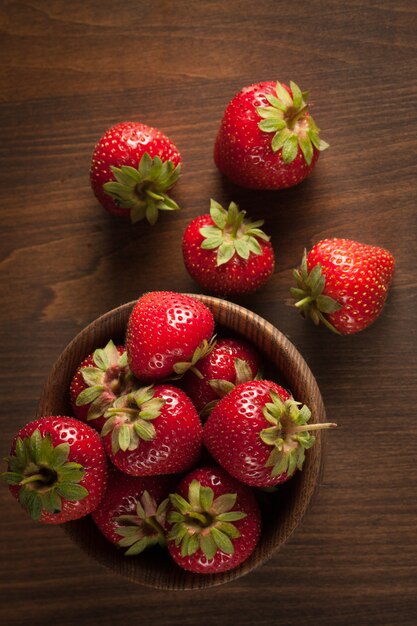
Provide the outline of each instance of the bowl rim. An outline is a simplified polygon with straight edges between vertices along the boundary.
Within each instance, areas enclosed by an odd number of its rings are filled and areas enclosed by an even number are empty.
[[[116,567],[115,563],[90,549],[86,549],[85,543],[81,541],[77,530],[86,518],[63,524],[63,530],[81,549],[104,567],[142,586],[167,590],[182,590],[201,589],[227,583],[249,573],[264,563],[285,544],[293,533],[300,525],[316,493],[324,467],[324,449],[326,436],[324,431],[319,431],[315,445],[308,452],[308,472],[299,472],[301,485],[308,484],[309,488],[303,497],[296,498],[297,512],[287,520],[283,531],[277,542],[268,546],[258,553],[259,544],[251,556],[238,567],[222,573],[214,574],[196,574],[182,570],[178,581],[173,580],[172,584],[166,584],[158,579],[150,581],[146,576],[141,578],[136,575],[139,570],[127,565],[126,561],[122,559],[125,567]],[[264,353],[273,346],[279,346],[279,354],[283,363],[296,362],[298,373],[302,369],[304,386],[314,401],[311,422],[325,421],[325,410],[323,400],[317,383],[307,363],[296,347],[279,329],[256,313],[236,303],[203,294],[184,293],[203,302],[212,310],[216,323],[236,333],[229,325],[234,318],[238,318],[245,329],[260,333],[259,337],[270,337],[269,343],[262,347],[255,343],[255,347]],[[77,360],[75,367],[68,367],[75,348],[84,347],[84,358],[94,350],[88,347],[91,343],[91,333],[98,328],[104,329],[112,322],[127,319],[137,299],[114,308],[99,316],[82,329],[67,345],[53,364],[42,391],[38,405],[37,417],[53,414],[52,410],[48,411],[50,395],[58,391],[56,383],[57,375],[63,376],[63,371],[72,376],[82,359]],[[241,336],[253,342],[242,330]],[[300,387],[301,380],[297,375],[298,383],[295,387]],[[219,317],[224,321],[218,322],[215,317]],[[273,364],[278,365],[274,359]]]

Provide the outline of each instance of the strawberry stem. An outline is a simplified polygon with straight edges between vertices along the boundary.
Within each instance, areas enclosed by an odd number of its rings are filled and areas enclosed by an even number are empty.
[[[148,516],[146,520],[147,525],[151,527],[159,536],[163,537],[165,533],[164,529],[160,523],[156,520],[155,516]]]
[[[232,233],[231,234],[233,239],[237,238],[238,232],[241,227],[243,223],[246,213],[245,211],[241,211],[238,215],[233,225]]]
[[[289,118],[287,123],[290,127],[303,116],[306,111],[308,110],[309,106],[308,104],[305,104],[300,110],[296,111],[294,115]]]
[[[148,189],[150,188],[146,189],[146,194],[151,198],[155,200],[163,200],[163,196],[154,192],[150,189]]]
[[[107,409],[106,413],[110,415],[125,414],[135,416],[138,414],[138,410],[133,408],[121,407],[120,408],[116,407],[112,407],[108,409]]]
[[[295,433],[301,432],[305,432],[313,430],[318,430],[338,427],[336,423],[318,423],[316,424],[310,424],[312,425],[307,424],[294,427],[290,429],[286,429],[286,433],[291,435]]]
[[[193,365],[190,369],[190,371],[194,373],[198,378],[202,380],[204,378],[200,371],[194,366]]]
[[[310,296],[308,296],[295,303],[295,305],[297,308],[301,308],[307,304],[314,301],[314,298]]]
[[[49,478],[47,476],[40,474],[34,474],[32,475],[27,477],[21,480],[19,484],[20,485],[22,486],[33,482],[48,482]]]
[[[121,387],[120,379],[118,378],[113,380],[112,380],[109,386],[110,389],[113,394],[116,395],[120,393]]]
[[[203,526],[207,526],[210,522],[209,523],[208,517],[195,511],[191,511],[187,512],[187,517],[190,518],[194,519],[200,522]]]

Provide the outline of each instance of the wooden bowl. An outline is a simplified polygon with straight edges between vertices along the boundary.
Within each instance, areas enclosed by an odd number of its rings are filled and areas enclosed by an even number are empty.
[[[122,552],[102,536],[89,516],[63,525],[64,530],[79,547],[96,560],[108,568],[140,584],[161,589],[199,589],[222,584],[242,576],[261,564],[282,546],[300,523],[308,507],[322,470],[324,432],[317,431],[315,445],[307,452],[303,470],[272,494],[260,492],[263,526],[260,541],[250,558],[232,571],[211,575],[194,574],[183,570],[174,563],[166,551],[153,549],[135,558],[124,557]],[[209,296],[194,295],[211,309],[217,325],[245,338],[256,346],[278,373],[280,383],[288,387],[297,400],[308,405],[312,412],[311,423],[325,420],[325,410],[318,386],[307,364],[294,346],[283,334],[262,318],[241,306]],[[72,414],[68,392],[73,374],[83,359],[97,348],[105,345],[109,339],[123,341],[128,318],[135,301],[121,306],[103,315],[82,330],[64,350],[51,370],[38,407],[38,416]]]

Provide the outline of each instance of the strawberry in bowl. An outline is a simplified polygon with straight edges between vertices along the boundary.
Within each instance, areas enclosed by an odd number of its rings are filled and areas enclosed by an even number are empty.
[[[186,372],[181,382],[181,386],[193,402],[201,417],[208,415],[220,399],[228,393],[238,384],[252,380],[260,374],[261,357],[252,345],[241,339],[222,338],[217,340],[216,344],[209,354],[202,358],[195,367]]]
[[[260,228],[263,224],[263,220],[251,222],[245,218],[245,211],[240,211],[235,203],[231,202],[227,210],[214,200],[210,202],[210,214],[204,214],[191,221],[184,233],[182,247],[185,266],[190,275],[207,291],[221,295],[242,295],[255,292],[267,282],[273,274],[275,261],[274,252],[268,236]]]
[[[237,481],[220,468],[214,467],[197,468],[183,479],[174,494],[170,494],[171,509],[168,513],[168,548],[173,559],[182,568],[196,573],[205,574],[220,573],[234,568],[246,561],[255,548],[260,535],[261,517],[258,504],[251,490]]]
[[[260,487],[269,487],[281,484],[291,478],[296,470],[302,470],[305,457],[305,451],[314,445],[316,439],[309,432],[334,427],[334,423],[308,423],[312,414],[306,404],[300,408],[288,392],[274,382],[263,380],[242,383],[236,387],[219,402],[211,413],[204,427],[204,444],[212,456],[226,471],[245,484]]]
[[[116,398],[129,393],[139,383],[129,369],[125,347],[121,345],[116,346],[111,339],[104,348],[98,348],[84,359],[77,369],[71,382],[70,391],[71,403],[74,414],[78,419],[89,422],[90,425],[100,432],[105,422],[104,412],[115,402]]]
[[[291,80],[290,86],[274,81],[266,81],[243,88],[232,100],[226,108],[215,143],[214,156],[215,162],[219,170],[236,184],[250,189],[282,189],[297,185],[309,175],[314,168],[321,152],[329,146],[319,136],[320,132],[309,111],[308,92],[304,92]]]
[[[174,375],[182,375],[189,369],[195,366],[199,359],[209,352],[214,344],[212,340],[214,321],[211,311],[200,301],[188,295],[169,292],[149,292],[141,297],[136,303],[129,317],[126,334],[126,347],[130,368],[137,378],[145,382],[153,382]]]
[[[68,416],[48,416],[30,422],[19,431],[12,444],[10,455],[6,460],[9,469],[0,476],[9,484],[11,492],[34,520],[49,524],[59,524],[81,518],[92,512],[99,504],[105,492],[107,481],[107,463],[102,442],[97,432],[85,423]]]
[[[178,210],[179,206],[167,193],[175,184],[180,176],[182,159],[178,150],[171,140],[158,129],[138,122],[122,122],[108,129],[94,148],[90,169],[90,181],[94,194],[105,209],[112,214],[130,218],[133,223],[146,218],[151,225],[155,224],[158,218],[159,211],[169,211]]]
[[[108,484],[105,495],[97,508],[92,515],[92,519],[105,537],[112,543],[125,550],[124,555],[129,556],[135,556],[147,548],[157,545],[164,547],[166,543],[166,514],[169,502],[168,496],[173,487],[173,477],[139,477],[127,475],[113,468],[109,473]]]
[[[119,397],[105,413],[106,421],[101,432],[107,454],[114,465],[127,474],[140,476],[170,474],[186,471],[195,465],[200,457],[202,442],[202,426],[194,405],[184,392],[170,384],[159,384],[138,389],[124,396]]]

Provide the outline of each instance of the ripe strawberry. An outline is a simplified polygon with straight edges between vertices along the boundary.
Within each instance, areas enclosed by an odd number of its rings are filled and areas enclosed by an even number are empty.
[[[10,455],[7,459],[9,470],[1,475],[8,483],[13,494],[34,520],[52,524],[57,524],[80,518],[92,512],[98,505],[105,492],[107,477],[107,461],[102,442],[97,432],[79,420],[64,416],[47,416],[31,422],[21,429],[13,441]]]
[[[315,440],[308,431],[332,427],[336,424],[308,424],[311,414],[309,409],[305,405],[300,409],[288,392],[274,382],[263,380],[241,383],[220,401],[210,415],[204,427],[204,443],[213,458],[228,472],[243,483],[260,487],[270,487],[284,482],[292,476],[297,468],[301,471],[305,456],[305,450],[313,446]]]
[[[95,147],[90,168],[90,179],[93,191],[99,201],[107,211],[118,216],[129,217],[133,223],[146,218],[152,225],[158,220],[158,210],[170,211],[179,209],[178,204],[167,195],[166,191],[173,187],[180,175],[181,163],[181,155],[170,139],[157,129],[137,122],[122,122],[107,130]]]
[[[104,349],[97,349],[84,360],[77,370],[71,382],[70,391],[71,402],[74,413],[78,419],[90,422],[90,425],[100,432],[105,422],[104,413],[113,403],[117,397],[128,394],[138,383],[128,367],[127,354],[124,346],[117,346],[110,340]]]
[[[128,322],[126,340],[126,346],[130,368],[139,379],[146,382],[152,382],[175,374],[179,375],[183,374],[211,349],[213,344],[209,341],[213,333],[214,323],[212,313],[203,303],[188,295],[169,292],[150,292],[140,298],[133,309]]]
[[[308,111],[308,92],[302,92],[294,82],[290,81],[290,88],[278,82],[267,81],[252,85],[241,90],[228,105],[224,114],[216,141],[214,154],[215,162],[220,171],[235,183],[247,188],[260,189],[280,189],[293,186],[301,182],[313,169],[321,151],[327,148],[328,144],[319,138],[319,130]]]
[[[235,203],[231,202],[227,211],[215,201],[211,199],[210,213],[195,218],[187,227],[184,234],[182,247],[185,266],[192,277],[206,290],[222,295],[240,295],[254,292],[267,282],[274,270],[274,252],[268,236],[259,228],[264,221],[250,222],[245,219],[245,212],[239,210]]]
[[[112,407],[105,412],[107,419],[102,431],[105,449],[115,466],[127,474],[141,476],[184,472],[194,465],[200,456],[202,444],[202,425],[193,404],[183,391],[172,385],[162,384],[157,386],[141,388],[117,399]]]
[[[236,385],[253,379],[257,376],[260,365],[259,355],[251,345],[240,339],[229,339],[218,339],[215,346],[211,352],[199,361],[197,366],[185,374],[181,382],[181,386],[193,402],[198,412],[206,415],[212,410],[219,400],[232,390]]]
[[[304,254],[300,268],[294,271],[297,287],[291,289],[291,294],[297,301],[295,305],[305,317],[309,316],[316,325],[321,321],[331,330],[339,334],[347,335],[361,331],[375,321],[382,311],[395,268],[394,258],[387,250],[374,246],[362,244],[352,240],[332,238],[321,241],[312,248],[308,255]]]
[[[236,567],[248,558],[253,551],[259,538],[261,522],[259,507],[251,490],[234,479],[220,468],[210,467],[196,469],[185,477],[177,488],[177,493],[170,495],[172,509],[168,514],[168,521],[171,526],[168,536],[168,548],[174,560],[183,568],[193,572],[205,574],[222,572]]]
[[[168,495],[173,486],[172,477],[139,477],[129,476],[113,468],[109,473],[108,486],[104,497],[99,506],[92,514],[93,521],[108,540],[122,548],[128,548],[124,555],[129,556],[138,554],[146,548],[158,544],[165,547],[166,514],[168,503]]]

